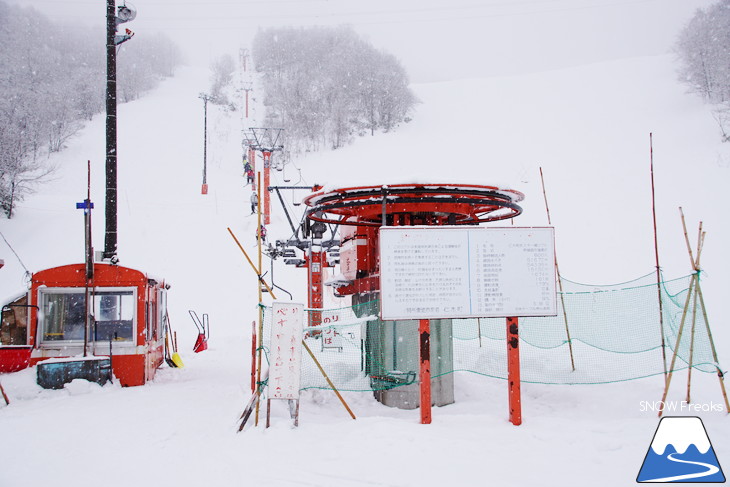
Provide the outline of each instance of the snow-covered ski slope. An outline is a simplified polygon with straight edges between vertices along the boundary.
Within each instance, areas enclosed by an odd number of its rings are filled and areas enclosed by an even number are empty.
[[[43,485],[82,486],[176,485],[347,486],[523,485],[612,486],[633,484],[658,422],[645,403],[661,399],[662,377],[602,386],[547,386],[528,384],[523,387],[523,426],[516,427],[507,422],[506,382],[467,374],[457,376],[456,404],[433,410],[433,425],[420,425],[418,412],[389,409],[375,402],[368,393],[344,394],[358,418],[353,422],[330,391],[304,392],[299,429],[291,428],[284,405],[275,405],[272,428],[235,433],[238,417],[249,397],[250,328],[256,317],[256,278],[225,228],[230,227],[253,255],[255,226],[241,164],[241,114],[209,107],[208,196],[201,195],[203,107],[197,94],[208,89],[207,71],[188,67],[145,98],[119,107],[119,254],[121,263],[164,278],[171,283],[169,310],[186,368],[160,370],[155,381],[143,387],[100,386],[77,381],[61,391],[41,390],[35,383],[35,369],[0,376],[12,405],[0,407],[0,485],[16,487]],[[722,364],[730,363],[728,320],[730,230],[725,216],[730,208],[730,146],[722,144],[708,108],[678,85],[670,56],[629,59],[514,77],[465,80],[413,86],[421,101],[411,122],[391,133],[362,138],[342,150],[310,154],[293,160],[286,174],[275,172],[273,184],[293,184],[302,175],[301,184],[319,183],[331,187],[408,182],[445,182],[502,185],[527,194],[517,225],[543,225],[547,223],[538,167],[543,168],[562,275],[577,282],[602,284],[626,281],[654,270],[649,169],[649,132],[653,132],[661,264],[668,278],[691,273],[678,210],[682,205],[694,246],[700,219],[707,233],[703,255],[703,290]],[[103,246],[104,118],[99,115],[51,161],[60,166],[53,180],[21,204],[14,219],[0,221],[3,233],[31,271],[83,260],[82,214],[74,205],[86,197],[86,160],[92,160],[95,247]],[[675,414],[701,415],[721,465],[730,465],[730,424],[725,413],[682,410]],[[11,297],[24,289],[23,269],[4,243],[0,243],[0,296]],[[722,403],[716,376],[697,373],[693,375],[693,400],[702,405]],[[211,336],[208,352],[192,354],[196,332],[187,310],[210,314]],[[304,270],[276,267],[275,281],[306,303]],[[291,233],[276,200],[269,239],[286,239]],[[676,374],[670,400],[683,400],[686,374]],[[242,126],[260,126],[253,118]]]

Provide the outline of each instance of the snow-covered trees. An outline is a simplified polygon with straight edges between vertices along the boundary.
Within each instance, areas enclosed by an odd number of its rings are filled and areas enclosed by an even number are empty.
[[[716,105],[715,114],[726,140],[730,140],[725,131],[730,123],[730,0],[723,0],[705,10],[699,9],[680,34],[676,46],[681,61],[680,76],[683,81],[688,84],[691,90],[699,94],[708,102]]]
[[[350,27],[327,28],[274,28],[258,32],[254,40],[252,52],[256,70],[262,73],[266,96],[264,103],[267,109],[267,125],[285,128],[288,147],[292,150],[313,150],[325,144],[335,148],[343,146],[354,136],[381,130],[388,131],[407,119],[416,99],[409,87],[407,74],[396,58],[389,54],[378,50],[360,38]]]
[[[97,30],[55,25],[33,9],[10,5],[0,0],[0,208],[7,217],[12,216],[14,206],[50,171],[42,154],[61,150],[67,140],[79,130],[83,121],[104,110],[106,68],[104,19],[100,19],[101,27]],[[134,40],[121,46],[118,58],[118,100],[128,101],[155,86],[162,77],[171,75],[174,68],[180,61],[180,53],[168,38],[159,36],[137,36]]]
[[[222,105],[228,104],[229,102],[225,89],[230,86],[236,69],[234,60],[229,54],[225,54],[214,60],[210,67],[211,73],[211,83],[210,98],[211,102]]]

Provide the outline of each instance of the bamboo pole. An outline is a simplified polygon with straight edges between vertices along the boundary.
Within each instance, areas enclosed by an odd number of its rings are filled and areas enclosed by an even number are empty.
[[[702,292],[698,280],[697,285],[697,292],[699,296],[700,304],[708,335],[714,362],[716,368],[721,390],[725,403],[725,409],[728,414],[730,414],[730,404],[724,383],[724,375],[720,367],[712,333],[710,328]]]
[[[261,369],[262,365],[263,331],[263,307],[262,305],[263,299],[260,281],[262,280],[261,276],[262,272],[261,237],[262,237],[261,226],[261,175],[260,171],[257,175],[257,233],[258,266],[256,269],[257,278],[259,282],[257,282],[258,300],[258,309],[259,321],[257,369],[257,383],[260,382]],[[258,426],[259,413],[260,407],[260,401],[257,401],[255,407],[255,418],[254,425]]]
[[[692,324],[691,331],[688,375],[686,401],[689,405],[691,402],[691,384],[693,361],[696,324],[697,312],[697,302],[698,298],[697,287],[699,283],[699,276],[697,276],[697,282],[695,286],[695,291],[693,299],[692,318]],[[696,275],[700,272],[699,262],[701,256],[703,241],[702,222],[700,222],[699,227],[697,245],[697,257],[693,264]]]
[[[262,386],[259,384],[256,389],[240,417],[241,422],[238,429],[238,433],[242,431],[252,412],[255,404],[259,401],[263,390]],[[268,377],[268,369],[263,377],[264,382]]]
[[[691,383],[693,363],[694,348],[696,325],[696,319],[697,299],[698,297],[695,284],[695,292],[693,298],[692,319],[692,323],[690,337],[689,357],[688,370],[687,388],[686,397],[686,403],[689,404],[691,403]]]
[[[272,296],[275,300],[272,289],[262,277],[255,265],[235,235],[229,227],[227,229],[238,246],[246,258],[248,262],[254,271],[257,275],[260,285],[263,285]]]
[[[252,323],[252,338],[251,343],[252,347],[251,356],[251,392],[254,393],[256,392],[256,358],[257,342],[256,323],[255,319]]]
[[[685,240],[690,259],[692,268],[697,271],[696,267],[696,263],[691,246],[686,228],[685,217],[683,212],[682,207],[679,207]]]
[[[5,392],[4,387],[3,389],[1,382],[0,385],[0,393],[8,406],[10,403],[9,399]]]
[[[313,353],[303,339],[302,344],[321,372],[328,384],[332,389],[335,393],[340,401],[352,418],[352,419],[356,419],[354,414],[338,390],[332,382]]]
[[[701,251],[703,247],[706,234],[702,229],[702,222],[700,222],[698,240],[698,253],[697,258],[694,262],[694,266],[697,274],[696,293],[699,299],[701,310],[707,331],[714,363],[716,368],[721,390],[725,404],[727,412],[730,413],[730,405],[724,383],[724,375],[720,367],[713,336],[711,331],[702,293],[699,280],[700,264]],[[688,246],[689,242],[685,229],[685,236]],[[682,213],[682,220],[684,226],[684,216]]]
[[[660,406],[659,417],[663,414],[664,403],[666,399],[681,341],[684,326],[689,306],[690,298],[695,294],[693,313],[693,319],[692,334],[690,346],[690,357],[688,373],[687,400],[688,403],[690,398],[691,375],[694,334],[694,323],[696,316],[696,308],[697,290],[699,287],[699,265],[704,237],[702,230],[702,223],[700,223],[698,241],[697,257],[695,258],[692,250],[687,231],[685,218],[681,206],[679,209],[686,244],[692,267],[694,271],[683,311],[680,327],[677,335],[677,339],[668,376],[665,382],[665,388]]]
[[[572,341],[569,329],[568,320],[564,297],[561,277],[559,269],[556,249],[554,249],[555,268],[557,276],[558,283],[565,327],[570,356],[572,371],[575,371],[575,365],[573,352]],[[546,192],[542,168],[542,167],[539,168],[547,216],[549,225],[552,226],[549,207]]]
[[[674,349],[671,362],[668,373],[662,398],[660,405],[658,416],[661,417],[663,413],[664,406],[673,374],[675,364],[678,353],[689,304],[689,301],[692,295],[695,286],[696,274],[693,274],[691,279],[687,297],[685,303]]]
[[[661,284],[661,275],[659,259],[657,223],[656,214],[655,191],[654,176],[653,153],[653,144],[652,133],[650,133],[650,166],[653,222],[655,258],[657,286],[657,294],[659,310],[659,320],[661,341],[663,364],[665,384],[667,379],[667,367],[666,348],[665,333],[663,319],[663,306]]]

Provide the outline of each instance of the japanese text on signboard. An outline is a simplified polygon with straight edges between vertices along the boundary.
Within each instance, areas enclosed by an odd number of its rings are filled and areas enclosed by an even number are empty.
[[[383,319],[400,319],[524,316],[548,316],[557,314],[553,228],[544,227],[532,228],[440,227],[382,227],[380,233],[381,277],[381,313]]]
[[[269,398],[274,399],[298,399],[301,379],[301,357],[304,308],[303,304],[274,301],[272,308],[273,316],[271,332],[270,345]]]

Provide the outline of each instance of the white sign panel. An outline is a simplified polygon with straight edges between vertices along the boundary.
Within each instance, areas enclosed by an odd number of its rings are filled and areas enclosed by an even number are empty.
[[[304,308],[304,304],[274,301],[272,308],[272,318],[270,344],[271,357],[268,383],[269,389],[269,399],[298,399],[301,380],[301,360]]]
[[[343,342],[342,337],[336,329],[332,328],[325,328],[322,332],[320,337],[321,341],[321,345],[322,351],[329,349],[336,349],[341,352],[343,348]]]
[[[452,226],[418,227],[381,227],[379,236],[381,263],[381,318],[385,320],[439,318],[549,316],[557,315],[554,242],[553,227],[470,227]]]

